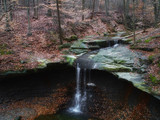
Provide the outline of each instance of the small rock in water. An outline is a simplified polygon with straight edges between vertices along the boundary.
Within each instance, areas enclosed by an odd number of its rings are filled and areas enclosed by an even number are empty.
[[[97,86],[93,83],[87,83],[87,86],[94,86],[92,87]]]
[[[117,47],[118,45],[119,44],[115,44],[114,47]]]

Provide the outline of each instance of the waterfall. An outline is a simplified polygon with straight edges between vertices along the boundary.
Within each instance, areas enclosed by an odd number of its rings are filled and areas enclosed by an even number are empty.
[[[81,112],[85,109],[87,97],[86,82],[87,82],[86,79],[87,81],[86,77],[86,73],[87,69],[84,69],[83,72],[83,81],[81,81],[82,76],[81,78],[80,74],[81,76],[81,68],[79,67],[79,63],[77,63],[76,74],[76,90],[74,98],[73,105],[69,110],[70,112],[79,113],[83,113]]]
[[[117,47],[118,45],[118,40],[114,40],[114,47]]]
[[[79,63],[77,63],[76,74],[76,91],[74,101],[74,106],[69,109],[71,112],[81,113],[81,96],[80,83],[81,83],[80,74],[81,70],[79,66]]]

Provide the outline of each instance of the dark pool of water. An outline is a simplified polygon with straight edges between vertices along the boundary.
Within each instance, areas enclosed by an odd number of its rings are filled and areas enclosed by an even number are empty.
[[[91,76],[87,75],[87,82],[89,81],[89,77],[91,77],[92,82],[96,84],[96,87],[87,87],[87,93],[88,91],[87,100],[87,111],[83,112],[83,114],[73,114],[67,111],[68,108],[72,101],[69,102],[67,108],[57,111],[57,114],[53,115],[41,115],[34,120],[89,120],[87,119],[97,120],[102,114],[107,117],[111,120],[117,113],[117,111],[126,113],[124,106],[126,105],[128,110],[131,109],[130,113],[135,107],[139,108],[139,104],[143,103],[150,114],[150,116],[145,116],[141,117],[140,114],[136,113],[137,117],[139,115],[139,119],[134,120],[143,120],[144,117],[151,120],[159,120],[160,116],[160,101],[150,95],[135,88],[131,83],[121,79],[117,79],[116,77],[109,73],[103,71],[91,70]],[[32,98],[37,97],[45,97],[52,93],[58,86],[65,85],[70,83],[72,84],[76,77],[75,74],[76,73],[74,68],[70,68],[66,67],[62,65],[63,69],[56,70],[56,69],[35,74],[23,77],[16,77],[12,79],[7,79],[0,82],[0,104],[6,103],[12,103],[12,101],[16,101],[24,99]],[[138,112],[143,113],[143,105]],[[74,90],[73,93],[74,98]],[[113,109],[113,111],[110,110]],[[122,116],[123,118],[123,113]]]

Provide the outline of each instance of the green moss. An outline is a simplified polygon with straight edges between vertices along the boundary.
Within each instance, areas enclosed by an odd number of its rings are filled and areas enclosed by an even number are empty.
[[[150,38],[146,40],[145,39],[145,43],[149,43],[152,39],[153,38]]]
[[[108,33],[103,33],[104,38],[105,37],[108,36]]]
[[[148,43],[153,39],[160,38],[160,35],[156,35],[158,36],[153,36],[143,42]]]
[[[136,41],[136,43],[141,43],[143,41],[139,39],[139,40]]]
[[[65,60],[69,65],[73,65],[74,62],[76,58],[77,57],[70,55],[66,56],[64,56]]]
[[[114,63],[121,64],[123,64],[127,62],[123,60],[122,60],[114,60]]]
[[[160,35],[158,35],[150,37],[153,39],[158,38],[160,38]]]
[[[135,45],[131,45],[130,48],[131,49],[136,49],[136,46]]]
[[[112,72],[130,72],[133,70],[129,67],[127,67],[119,64],[115,64],[111,65],[112,64],[106,64],[106,65],[102,67],[102,69]]]
[[[151,54],[148,58],[149,62],[152,63],[154,59],[154,56],[152,55]]]
[[[158,63],[158,67],[160,68],[160,63]]]
[[[64,48],[68,48],[72,45],[69,43],[64,43],[66,44],[61,45],[58,47],[59,49],[60,50]]]
[[[73,41],[78,40],[78,37],[76,35],[72,35],[71,37],[64,39],[69,42]]]
[[[0,44],[0,49],[6,49],[8,47],[7,44]]]
[[[69,50],[65,50],[61,52],[64,54],[66,55],[71,53],[70,52]]]
[[[159,81],[155,76],[154,77],[151,73],[149,77],[150,79],[150,80],[153,84],[157,84],[160,83],[160,79]]]
[[[6,55],[13,54],[13,51],[11,51],[4,49],[5,50],[0,49],[0,55]]]

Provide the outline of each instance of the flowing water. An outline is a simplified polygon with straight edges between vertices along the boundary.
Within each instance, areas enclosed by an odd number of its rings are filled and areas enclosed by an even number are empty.
[[[79,66],[79,64],[77,64],[76,72],[77,70],[76,77],[76,91],[74,101],[74,106],[70,108],[69,109],[70,113],[71,112],[81,113],[82,112],[81,109],[81,100],[82,102],[81,95],[80,85],[81,81],[80,74],[81,70]]]
[[[74,99],[73,104],[69,109],[69,112],[81,113],[85,110],[87,97],[87,93],[86,88],[87,84],[86,79],[87,69],[85,68],[81,70],[80,66],[79,68],[79,63],[77,63],[76,72],[76,90]],[[81,77],[81,73],[83,72],[83,77]]]

